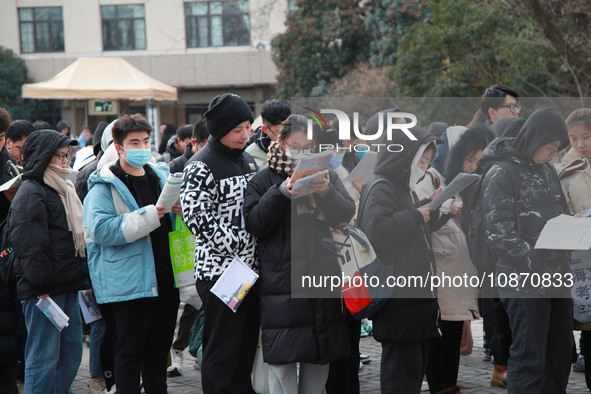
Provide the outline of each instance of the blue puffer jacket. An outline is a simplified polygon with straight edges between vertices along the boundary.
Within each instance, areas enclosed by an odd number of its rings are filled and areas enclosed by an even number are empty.
[[[113,174],[109,167],[105,166],[91,175],[88,181],[88,193],[84,202],[84,215],[87,233],[86,232],[87,253],[89,270],[95,296],[98,303],[106,303],[126,301],[135,299],[158,296],[157,282],[150,233],[160,226],[160,222],[155,205],[150,205],[140,208],[129,190],[122,181]],[[163,189],[168,177],[168,164],[159,163],[151,167],[159,177]]]

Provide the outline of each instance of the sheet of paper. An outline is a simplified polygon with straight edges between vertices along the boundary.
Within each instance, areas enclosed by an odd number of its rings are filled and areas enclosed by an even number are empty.
[[[377,160],[377,152],[372,152],[368,151],[357,165],[347,176],[346,178],[342,181],[352,183],[359,179],[362,175],[366,175],[362,183],[366,184],[369,180],[374,171]]]
[[[475,174],[459,173],[445,189],[435,198],[429,203],[424,206],[428,207],[432,207],[437,210],[445,201],[451,199],[480,178],[480,175]]]
[[[332,151],[325,151],[325,152],[307,155],[305,155],[299,160],[298,164],[292,174],[291,179],[292,183],[300,179],[311,175],[321,171],[328,170],[331,156],[332,156]]]
[[[79,301],[80,307],[85,323],[89,324],[102,318],[102,316],[95,302],[93,306],[93,304],[88,302],[85,298],[82,291],[79,291]]]
[[[328,176],[328,170],[323,170],[325,171],[318,172],[309,176],[300,179],[295,182],[292,187],[292,191],[298,191],[302,193],[297,195],[293,198],[298,198],[306,195],[310,193],[310,189],[313,183],[314,183],[323,177]]]
[[[540,249],[573,250],[589,250],[591,247],[591,218],[576,218],[572,216],[562,214],[547,221],[536,243],[535,248]]]
[[[21,175],[19,175],[0,185],[0,192],[3,191],[11,189],[18,189],[18,188],[22,183]]]
[[[164,187],[157,201],[156,205],[164,205],[166,208],[166,212],[170,212],[173,205],[177,202],[179,198],[182,181],[183,173],[177,173],[173,174],[170,174]]]
[[[236,311],[258,278],[258,276],[240,257],[235,257],[228,267],[213,286],[210,291],[226,304],[232,311]]]

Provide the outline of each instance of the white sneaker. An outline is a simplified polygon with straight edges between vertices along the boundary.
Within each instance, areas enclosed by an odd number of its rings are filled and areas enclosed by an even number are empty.
[[[167,368],[167,372],[168,376],[173,377],[182,375],[183,352],[184,351],[175,350],[171,366]]]
[[[105,394],[116,394],[116,387],[114,384],[111,389],[112,390],[107,390],[105,387]]]

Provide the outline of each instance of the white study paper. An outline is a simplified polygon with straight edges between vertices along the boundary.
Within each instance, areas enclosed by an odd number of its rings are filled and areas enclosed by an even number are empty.
[[[366,175],[362,183],[366,184],[369,180],[374,171],[376,165],[377,159],[377,152],[368,151],[364,155],[360,161],[352,171],[344,178],[343,182],[347,182],[352,183],[359,179],[361,176]]]
[[[536,243],[535,249],[578,250],[589,250],[591,247],[591,218],[576,218],[567,214],[562,214],[547,221]]]
[[[178,200],[180,195],[180,191],[181,187],[183,174],[179,172],[180,173],[170,174],[164,187],[157,201],[156,205],[164,205],[166,209],[165,212],[170,212],[172,207]]]
[[[453,180],[450,184],[446,186],[442,192],[436,197],[432,201],[425,205],[425,207],[432,207],[437,210],[445,201],[451,199],[480,178],[480,175],[475,174],[459,173]]]

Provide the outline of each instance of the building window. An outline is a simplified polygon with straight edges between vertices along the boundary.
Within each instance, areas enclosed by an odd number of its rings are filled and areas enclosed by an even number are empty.
[[[63,26],[62,7],[39,7],[37,8],[18,8],[19,18],[21,45],[21,53],[27,53],[52,52],[64,52],[64,39]]]
[[[145,9],[143,5],[109,5],[101,6],[103,42],[103,47],[105,51],[116,50],[139,50],[146,49]]]
[[[209,1],[191,2],[185,3],[186,30],[187,44],[187,48],[206,47],[229,46],[241,46],[250,45],[249,0],[233,0],[231,1]]]

